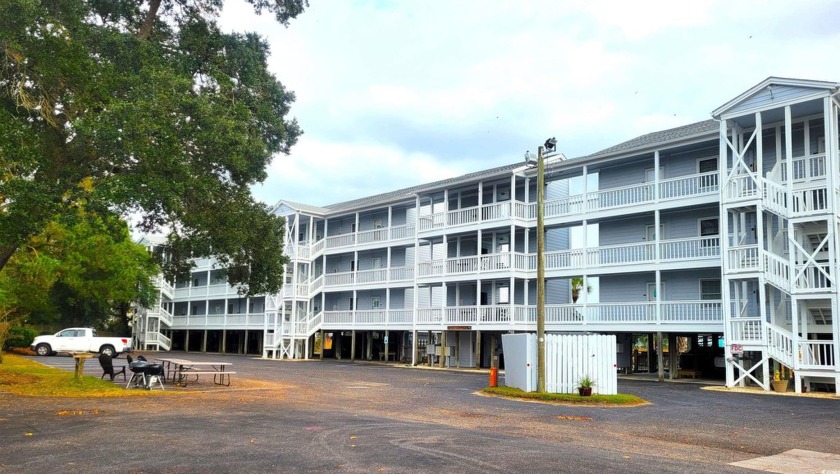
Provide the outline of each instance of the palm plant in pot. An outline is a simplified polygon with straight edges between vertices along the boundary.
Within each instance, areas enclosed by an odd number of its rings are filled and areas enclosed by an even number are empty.
[[[588,375],[586,375],[580,379],[578,383],[578,391],[580,396],[591,396],[592,392],[592,389],[595,385],[595,381]]]
[[[572,301],[575,303],[577,302],[580,295],[581,290],[584,289],[584,279],[581,277],[573,277],[570,281]],[[588,283],[585,287],[585,292],[591,292],[592,288]]]

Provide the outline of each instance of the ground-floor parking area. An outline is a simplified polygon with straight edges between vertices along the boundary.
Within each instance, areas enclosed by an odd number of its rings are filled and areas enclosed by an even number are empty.
[[[803,456],[797,466],[821,455],[823,469],[840,460],[840,400],[701,390],[701,385],[619,380],[619,392],[636,394],[652,404],[633,408],[580,407],[523,402],[476,395],[487,383],[487,372],[451,371],[335,361],[278,361],[242,356],[188,353],[191,360],[225,358],[238,372],[230,387],[160,396],[111,399],[31,399],[0,393],[0,472],[245,472],[256,471],[281,472],[572,472],[756,472],[734,464],[786,453]],[[35,359],[52,365],[73,364],[67,356]],[[98,376],[102,371],[88,360],[87,373]]]

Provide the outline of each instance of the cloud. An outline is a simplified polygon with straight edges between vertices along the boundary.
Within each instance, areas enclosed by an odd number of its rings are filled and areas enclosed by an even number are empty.
[[[228,1],[223,21],[229,29],[259,31],[272,46],[271,69],[298,98],[291,111],[306,132],[288,157],[276,157],[265,185],[254,188],[254,193],[271,204],[282,198],[319,205],[365,196],[518,161],[526,149],[533,149],[549,136],[557,136],[559,149],[571,157],[592,153],[636,136],[709,118],[710,111],[771,75],[829,80],[840,80],[840,64],[831,60],[840,35],[830,20],[840,15],[840,3],[828,0],[814,0],[806,9],[795,2],[726,2],[722,0],[689,2],[657,1],[617,2],[605,0],[543,1],[452,1],[396,2],[359,0],[336,2],[311,2],[311,7],[286,28],[276,25],[270,17],[253,17],[250,6]]]

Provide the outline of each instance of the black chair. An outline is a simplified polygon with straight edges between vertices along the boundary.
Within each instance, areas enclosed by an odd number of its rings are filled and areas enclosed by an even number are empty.
[[[109,375],[112,382],[116,375],[122,374],[125,381],[126,379],[126,367],[122,366],[115,368],[113,365],[112,357],[108,354],[103,353],[99,355],[98,360],[103,372],[102,376],[99,378],[103,379],[105,375]]]

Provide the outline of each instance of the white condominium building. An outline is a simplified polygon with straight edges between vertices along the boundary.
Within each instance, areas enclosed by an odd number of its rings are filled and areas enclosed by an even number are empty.
[[[620,371],[668,372],[668,377],[721,378],[730,386],[747,381],[767,388],[776,374],[793,376],[795,388],[840,390],[840,324],[838,320],[838,246],[840,242],[840,163],[838,83],[771,77],[716,109],[709,120],[645,135],[582,157],[569,158],[550,152],[545,158],[545,327],[547,332],[616,334]],[[242,299],[210,260],[199,260],[190,280],[161,285],[161,305],[144,313],[135,326],[137,343],[144,348],[253,353],[267,357],[368,359],[460,367],[489,367],[501,353],[501,333],[537,331],[537,168],[519,163],[322,207],[282,200],[274,209],[287,223],[285,284],[280,294]]]

